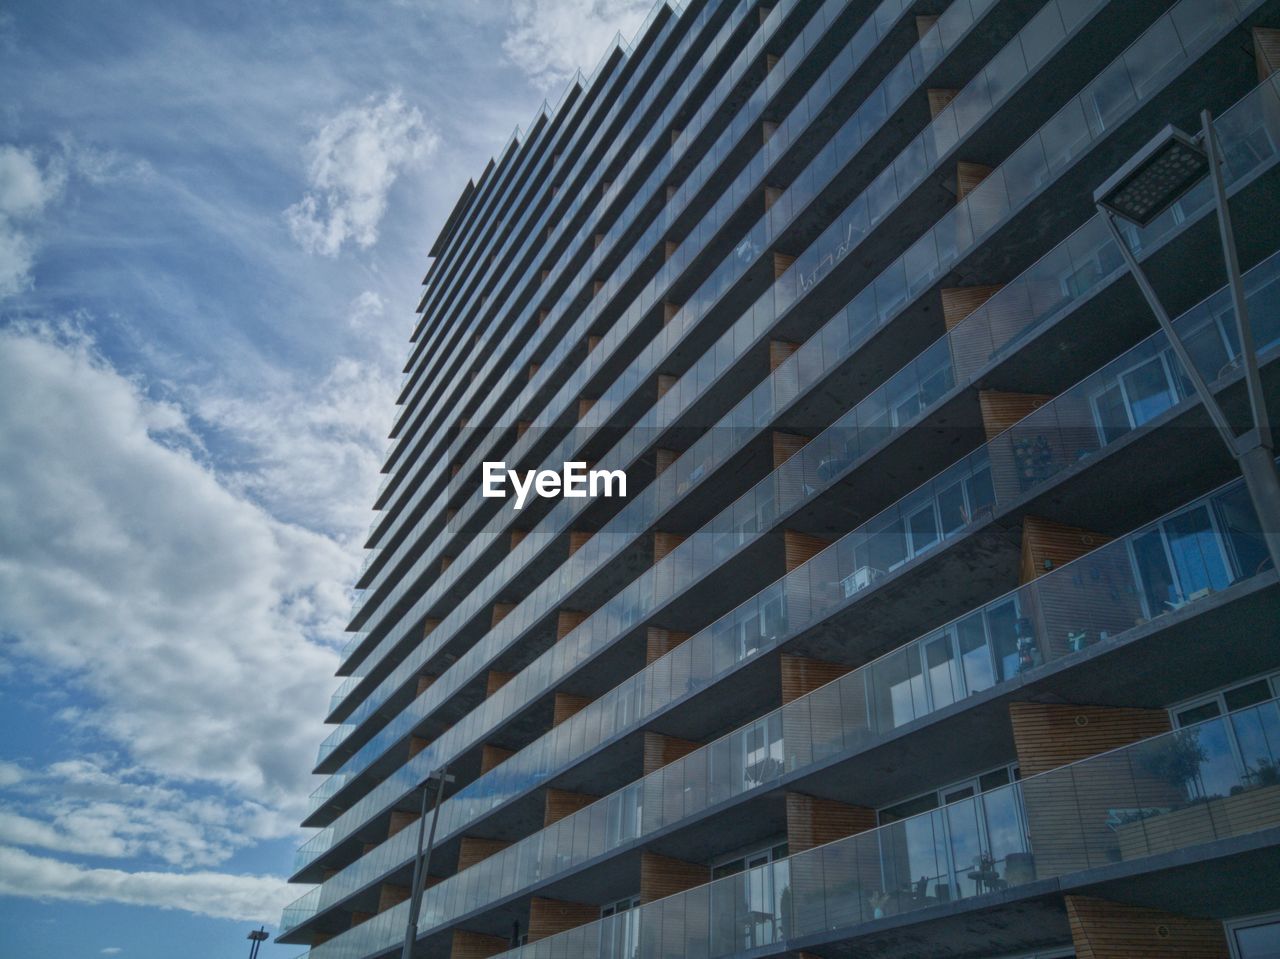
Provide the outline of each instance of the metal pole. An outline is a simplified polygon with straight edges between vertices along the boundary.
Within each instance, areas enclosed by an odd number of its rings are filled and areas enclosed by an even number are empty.
[[[1256,405],[1253,410],[1254,427],[1239,438],[1231,427],[1224,412],[1191,358],[1145,273],[1118,229],[1111,213],[1099,205],[1099,210],[1127,267],[1134,278],[1209,416],[1243,475],[1273,567],[1280,571],[1280,475],[1276,472],[1260,379],[1257,383]],[[1257,363],[1246,315],[1242,327],[1243,287],[1235,264],[1236,275],[1233,284],[1233,299],[1238,295],[1240,305],[1236,307],[1238,330],[1245,330],[1240,339],[1242,365],[1257,374]],[[1233,242],[1228,250],[1224,242],[1224,255],[1228,255],[1228,271],[1235,262]],[[1220,211],[1219,224],[1229,230],[1230,224]],[[1256,402],[1252,383],[1250,389],[1251,407]],[[1259,407],[1264,415],[1258,420]]]
[[[424,885],[434,842],[440,804],[445,784],[448,778],[445,768],[433,772],[423,784],[423,795],[420,815],[409,912],[402,952],[402,959],[412,959],[413,946],[415,942]],[[427,786],[434,778],[436,786],[430,829],[424,853],[423,840],[429,790]]]

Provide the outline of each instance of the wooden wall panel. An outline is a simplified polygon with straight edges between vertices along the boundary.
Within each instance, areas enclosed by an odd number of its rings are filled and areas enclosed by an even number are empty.
[[[455,930],[453,934],[450,955],[450,959],[488,959],[510,949],[508,939],[462,930]]]
[[[949,89],[938,88],[927,90],[927,96],[931,117],[935,118],[948,106],[958,93],[958,89]]]
[[[780,279],[795,261],[796,257],[776,252],[773,254],[774,276],[775,280]]]
[[[533,896],[530,900],[527,942],[534,942],[600,919],[600,905],[569,902]]]
[[[380,888],[377,912],[381,913],[409,899],[411,890],[409,886],[405,886],[388,883],[383,883]]]
[[[495,626],[515,608],[515,603],[499,602],[494,604],[491,620],[491,626]]]
[[[1167,711],[1155,709],[1085,705],[1020,702],[1009,706],[1014,739],[1022,776],[1025,778],[1169,731],[1171,727]]]
[[[984,165],[960,160],[957,164],[957,201],[962,200],[984,180],[992,171],[991,167]]]
[[[850,666],[787,654],[781,654],[780,659],[782,702],[785,705],[829,683],[852,670]]]
[[[663,312],[662,317],[664,326],[670,322],[678,313],[681,309],[681,305],[667,301],[663,301]]]
[[[797,434],[783,433],[774,431],[772,435],[772,465],[775,470],[779,468],[809,442],[811,438]]]
[[[566,609],[561,609],[557,615],[556,642],[561,641],[573,630],[586,620],[588,614],[582,611]]]
[[[372,918],[374,914],[372,913],[360,911],[353,911],[350,916],[350,923],[352,928],[362,924]]]
[[[1187,917],[1153,909],[1089,897],[1068,895],[1064,897],[1073,941],[1078,959],[1228,959],[1229,951],[1222,924],[1219,920]]]
[[[777,123],[769,121],[762,121],[761,127],[762,135],[762,143],[767,143],[775,133],[777,128]]]
[[[442,573],[447,570],[453,561],[453,558],[449,556],[442,556],[440,563],[440,570]]]
[[[1110,542],[1110,538],[1098,533],[1033,516],[1026,516],[1023,521],[1022,540],[1022,556],[1020,582],[1024,584],[1066,564]]]
[[[657,379],[657,398],[660,399],[665,396],[678,380],[676,376],[668,374],[658,374]]]
[[[416,813],[398,810],[393,810],[390,815],[390,819],[388,831],[388,837],[393,836],[403,829],[417,822],[419,817]]]
[[[979,402],[986,436],[989,440],[1003,432],[1052,399],[1052,395],[1005,392],[989,390],[979,391]]]
[[[533,380],[537,374],[540,368],[540,364],[535,364],[531,363],[528,368],[527,375],[528,380]]]
[[[492,839],[465,836],[460,839],[459,855],[457,869],[458,873],[484,860],[510,846],[510,842]]]
[[[595,802],[599,797],[593,795],[550,788],[546,791],[544,815],[544,827],[551,825],[563,818],[588,806]]]
[[[588,352],[592,352],[598,346],[601,341],[602,337],[598,335],[588,335],[587,340],[587,346]]]
[[[490,670],[487,677],[486,686],[486,698],[492,696],[503,686],[514,678],[515,673],[494,670]]]
[[[596,400],[592,398],[580,398],[578,402],[577,417],[580,421],[586,416],[594,405]]]
[[[700,743],[646,731],[643,736],[643,775],[647,775],[679,759],[700,747]]]
[[[430,742],[428,739],[416,736],[411,736],[409,742],[409,757],[411,758],[415,756],[428,746]]]
[[[764,191],[764,210],[768,211],[771,207],[782,195],[785,190],[775,187],[765,186]]]
[[[788,851],[791,855],[871,829],[876,827],[876,815],[873,809],[810,796],[794,792],[786,792]]]
[[[571,531],[569,534],[569,546],[568,555],[572,556],[580,548],[590,539],[593,533],[584,531]]]
[[[480,769],[482,775],[495,768],[513,755],[514,751],[490,744],[482,745]]]
[[[784,535],[785,567],[788,573],[811,559],[828,546],[830,542],[822,538],[790,530],[785,530]]]
[[[518,529],[513,529],[510,531],[509,546],[509,550],[515,550],[528,534],[528,530]]]
[[[939,17],[936,15],[915,16],[918,39],[923,39],[936,23]]]
[[[422,674],[417,678],[416,695],[420,696],[436,681],[436,676],[429,674]]]
[[[524,420],[520,420],[516,422],[515,430],[517,439],[523,437],[524,435],[532,425],[531,421]]]
[[[554,695],[553,716],[553,726],[559,725],[587,706],[592,700],[586,697],[558,692]]]
[[[775,370],[798,349],[798,344],[786,341],[776,340],[769,340],[769,365],[771,371]]]
[[[673,464],[679,455],[673,450],[659,448],[655,452],[655,474],[660,475]]]
[[[649,627],[646,633],[646,663],[652,663],[682,643],[688,640],[692,634],[653,627]]]
[[[668,240],[664,242],[664,260],[670,260],[675,254],[679,247],[679,244],[674,241]]]
[[[653,565],[657,564],[684,541],[685,537],[677,534],[657,531],[654,535],[653,556]]]
[[[647,903],[703,885],[710,881],[710,871],[707,866],[645,852],[641,856],[640,902]]]
[[[1259,82],[1265,81],[1275,70],[1280,69],[1280,29],[1260,27],[1253,27],[1252,34]]]
[[[949,331],[1003,288],[1003,284],[948,288],[940,290],[945,327]]]

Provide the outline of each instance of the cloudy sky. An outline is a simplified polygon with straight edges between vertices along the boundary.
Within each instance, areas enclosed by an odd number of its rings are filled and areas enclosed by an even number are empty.
[[[576,66],[592,67],[617,29],[629,36],[648,10],[648,0],[205,0],[0,0],[0,515],[0,954],[31,957],[231,957],[247,953],[246,932],[305,890],[286,885],[318,741],[361,547],[428,247],[461,188],[547,98],[556,101]],[[302,948],[270,945],[263,957],[294,957]]]

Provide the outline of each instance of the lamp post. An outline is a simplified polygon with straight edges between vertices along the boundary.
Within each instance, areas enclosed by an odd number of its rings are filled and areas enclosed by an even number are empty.
[[[448,774],[446,766],[430,772],[420,785],[422,795],[409,910],[401,959],[412,959],[413,945],[415,941],[424,885],[429,867],[431,853],[433,848],[439,809],[445,784],[454,781],[454,777]],[[430,829],[424,851],[424,833],[426,821],[429,787],[434,781],[435,787]]]
[[[1222,171],[1221,148],[1208,110],[1201,112],[1201,131],[1195,138],[1168,125],[1096,190],[1093,199],[1128,267],[1212,421],[1242,473],[1274,568],[1280,570],[1280,475],[1276,470],[1273,438],[1247,308]],[[1211,179],[1220,237],[1234,312],[1242,367],[1246,380],[1251,418],[1250,427],[1238,435],[1201,375],[1145,273],[1116,225],[1117,217],[1144,228],[1207,175]]]
[[[251,941],[249,959],[257,959],[261,943],[269,938],[269,934],[265,931],[265,927],[261,927],[257,930],[253,930],[248,934],[247,939]]]

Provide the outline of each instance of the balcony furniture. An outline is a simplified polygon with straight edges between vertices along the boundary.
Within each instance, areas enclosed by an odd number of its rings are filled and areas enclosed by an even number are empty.
[[[860,567],[848,576],[841,580],[841,585],[845,599],[856,593],[870,586],[876,581],[886,575],[884,571],[870,565]]]
[[[1280,825],[1280,785],[1268,785],[1242,791],[1234,795],[1215,797],[1170,811],[1140,816],[1114,827],[1121,861],[1183,848],[1193,843],[1210,841],[1219,836],[1236,835]]]

